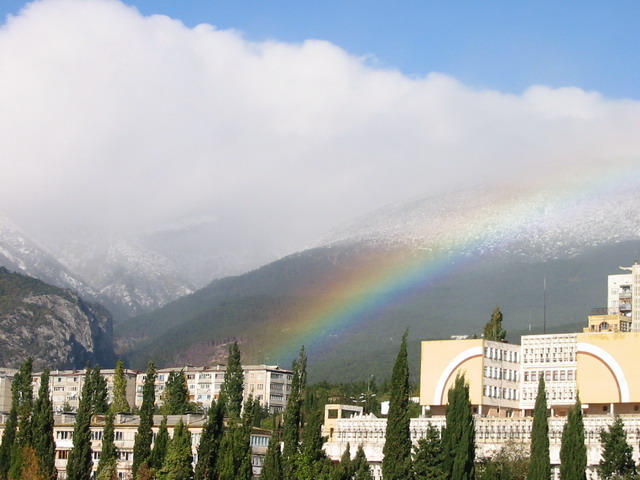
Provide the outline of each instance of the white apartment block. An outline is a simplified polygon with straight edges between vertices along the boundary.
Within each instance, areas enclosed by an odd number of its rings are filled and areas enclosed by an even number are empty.
[[[608,275],[608,299],[607,303],[608,313],[624,316],[629,318],[631,322],[630,331],[640,331],[640,264],[636,262],[630,267],[620,267],[620,269],[629,272],[624,274]]]
[[[244,372],[244,399],[252,396],[260,401],[262,405],[267,406],[272,413],[282,411],[285,406],[291,391],[292,371],[281,369],[277,366],[261,365],[247,365],[242,367]],[[185,376],[189,393],[189,401],[196,403],[206,409],[210,408],[212,402],[218,400],[226,369],[225,365],[215,365],[213,366],[192,366],[163,368],[157,370],[156,385],[155,391],[157,404],[161,404],[165,386],[171,372],[182,372]],[[138,373],[136,380],[136,387],[135,403],[138,407],[142,404],[143,388],[147,373]]]
[[[65,409],[71,411],[76,411],[79,405],[82,390],[85,380],[85,370],[53,370],[50,372],[49,387],[54,411],[61,412]],[[135,400],[135,384],[137,376],[139,372],[134,370],[124,369],[124,374],[127,381],[127,386],[126,391],[128,404],[133,407]],[[113,382],[115,375],[115,369],[101,369],[101,375],[106,379],[107,385],[108,402],[113,402]],[[32,374],[32,384],[35,397],[38,393],[40,382],[41,372]]]
[[[139,425],[139,416],[128,414],[117,414],[114,423],[114,442],[117,449],[117,468],[119,480],[132,480],[133,449],[135,436]],[[69,454],[73,447],[73,432],[75,420],[75,413],[56,413],[54,417],[54,438],[56,446],[56,457],[55,464],[59,473],[58,478],[62,480],[66,479],[66,468]],[[202,414],[172,415],[167,418],[168,434],[173,437],[173,431],[181,419],[190,432],[194,467],[197,461],[197,452],[203,427],[206,422],[206,415]],[[250,442],[252,450],[252,462],[254,475],[259,475],[263,464],[271,432],[263,429],[254,428],[250,437]],[[101,451],[105,416],[92,416],[91,427],[91,447],[94,473],[97,468]],[[163,416],[154,416],[154,440]],[[6,422],[6,415],[0,415],[0,437],[2,436]]]

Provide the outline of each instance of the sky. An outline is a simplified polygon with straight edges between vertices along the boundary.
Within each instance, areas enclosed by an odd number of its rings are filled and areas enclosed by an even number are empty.
[[[128,231],[205,214],[246,224],[247,234],[274,238],[284,253],[301,248],[336,225],[390,203],[482,185],[537,182],[543,185],[591,169],[613,169],[638,162],[640,147],[640,4],[636,2],[514,2],[340,1],[308,2],[49,0],[33,2],[2,0],[0,10],[0,210],[28,231],[43,236],[55,229],[64,233],[104,229]]]

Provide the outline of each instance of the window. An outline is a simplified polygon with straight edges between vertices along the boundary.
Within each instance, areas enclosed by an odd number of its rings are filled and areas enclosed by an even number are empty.
[[[57,451],[56,452],[56,458],[59,459],[68,459],[69,451],[70,450],[59,450]]]
[[[120,441],[124,440],[124,432],[122,431],[115,431],[114,436],[114,440],[116,441]]]

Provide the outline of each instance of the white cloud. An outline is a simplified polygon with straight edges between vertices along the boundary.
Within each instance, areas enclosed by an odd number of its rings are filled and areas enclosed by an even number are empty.
[[[274,42],[250,43],[237,33],[203,25],[190,29],[164,16],[143,17],[135,10],[113,0],[46,0],[32,4],[0,29],[0,208],[31,230],[57,224],[65,228],[101,225],[116,228],[132,228],[192,214],[237,215],[253,228],[279,238],[284,249],[299,246],[335,224],[393,201],[481,182],[554,178],[557,174],[636,156],[640,149],[640,102],[608,100],[596,93],[570,88],[532,87],[519,96],[471,89],[449,76],[435,73],[422,78],[410,78],[394,71],[376,69],[328,42],[313,40],[297,45]]]

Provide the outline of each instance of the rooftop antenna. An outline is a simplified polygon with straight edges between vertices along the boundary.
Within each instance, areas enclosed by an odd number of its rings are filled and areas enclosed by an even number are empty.
[[[543,277],[543,334],[546,334],[546,277],[547,276]]]

